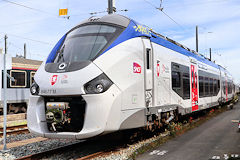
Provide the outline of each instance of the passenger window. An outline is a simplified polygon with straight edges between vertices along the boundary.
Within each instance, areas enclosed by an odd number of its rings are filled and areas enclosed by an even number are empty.
[[[181,86],[180,72],[172,71],[172,86],[173,90],[175,88],[180,88]]]
[[[10,81],[10,87],[24,87],[22,88],[26,87],[26,73],[25,71],[11,70],[10,72],[10,76],[14,78],[15,81]]]
[[[189,99],[190,97],[190,80],[189,67],[179,64],[172,62],[171,68],[172,70],[172,87],[173,91],[175,91],[178,95],[184,99]]]
[[[205,94],[203,95],[208,96],[209,94],[209,81],[208,77],[205,77],[204,86],[205,84]]]
[[[36,72],[31,72],[30,75],[30,86],[35,82],[34,77],[34,76]]]
[[[224,79],[222,79],[222,83],[224,94],[226,94],[226,83]]]
[[[214,79],[210,78],[210,95],[213,95],[213,80]]]
[[[199,96],[202,97],[204,96],[204,77],[200,76],[199,77]]]
[[[185,99],[189,99],[190,97],[190,82],[189,73],[183,73],[183,98]]]

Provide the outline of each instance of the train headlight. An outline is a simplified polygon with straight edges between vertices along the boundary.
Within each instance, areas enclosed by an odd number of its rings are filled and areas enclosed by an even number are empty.
[[[38,95],[39,93],[39,85],[38,87],[37,83],[34,82],[31,86],[30,89],[31,94],[34,95]]]
[[[103,73],[104,74],[102,74],[90,81],[84,85],[84,89],[86,94],[99,94],[104,92],[109,89],[109,87],[113,84],[111,80]]]

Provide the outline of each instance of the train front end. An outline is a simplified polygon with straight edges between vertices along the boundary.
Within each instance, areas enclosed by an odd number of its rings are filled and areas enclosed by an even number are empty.
[[[102,60],[101,64],[105,64],[105,67],[100,66],[98,58],[104,55],[112,54],[112,48],[119,45],[127,39],[132,39],[131,35],[125,33],[131,22],[128,18],[117,15],[103,17],[99,19],[90,19],[82,23],[71,30],[67,34],[62,37],[53,49],[45,63],[42,64],[35,75],[35,83],[30,87],[31,95],[27,113],[28,128],[31,132],[42,137],[55,138],[63,138],[84,139],[104,133],[118,130],[121,124],[120,115],[122,97],[121,96],[121,88],[114,83],[111,76],[104,71],[111,71],[112,66],[108,66],[109,60]],[[134,33],[134,29],[131,25],[131,29]]]

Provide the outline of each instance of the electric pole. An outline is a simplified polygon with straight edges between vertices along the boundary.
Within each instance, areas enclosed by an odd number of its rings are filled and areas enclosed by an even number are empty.
[[[211,48],[209,48],[210,58],[210,62],[212,58],[211,59],[212,55],[211,52]]]
[[[108,0],[108,14],[114,14],[112,13],[116,12],[115,1],[116,0]]]
[[[198,26],[196,26],[196,52],[198,52]]]
[[[4,62],[3,80],[3,89],[4,87],[3,93],[4,105],[3,109],[4,115],[3,133],[3,138],[4,136],[3,143],[3,151],[7,152],[5,151],[7,151],[6,140],[6,133],[7,117],[7,102],[6,97],[7,99],[6,95],[7,81],[6,61],[7,49],[7,38],[8,38],[6,34],[4,38],[5,40],[5,47]]]
[[[27,55],[26,50],[26,43],[24,43],[24,57],[26,60],[26,53]]]

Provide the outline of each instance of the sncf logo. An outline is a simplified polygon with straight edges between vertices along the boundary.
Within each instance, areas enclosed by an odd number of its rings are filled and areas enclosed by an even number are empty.
[[[57,81],[58,75],[53,75],[51,78],[51,85],[54,85]]]
[[[139,64],[134,62],[133,65],[133,73],[141,73],[141,69],[142,70],[140,65]]]

